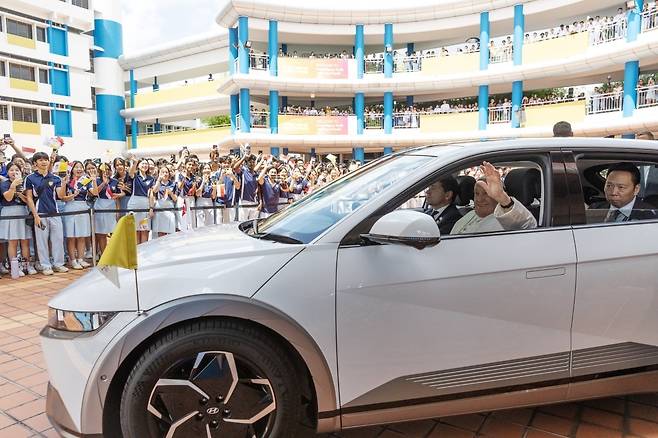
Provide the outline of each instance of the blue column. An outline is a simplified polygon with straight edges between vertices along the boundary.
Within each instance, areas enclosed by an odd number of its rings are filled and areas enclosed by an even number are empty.
[[[280,153],[280,151],[279,147],[271,147],[270,150],[270,154],[275,157],[279,157]]]
[[[480,70],[487,70],[489,65],[490,55],[490,31],[489,12],[482,12],[480,15]]]
[[[623,99],[623,117],[632,117],[637,107],[637,88],[639,77],[639,61],[630,61],[625,64]],[[622,138],[635,138],[635,134],[624,134]]]
[[[414,43],[407,43],[407,47],[406,54],[407,56],[411,56],[413,54],[414,50]]]
[[[384,130],[385,134],[391,134],[393,130],[393,92],[386,92],[384,95]]]
[[[353,159],[362,163],[364,163],[365,159],[365,153],[364,148],[360,147],[357,147],[353,149]]]
[[[406,99],[406,105],[410,107],[414,105],[414,96],[407,96]]]
[[[478,122],[478,126],[479,130],[486,130],[488,123],[488,115],[489,93],[489,89],[488,85],[479,85],[478,106],[478,116],[479,114]]]
[[[360,24],[356,24],[355,43],[355,58],[357,66],[357,78],[362,79],[364,75],[364,64],[365,60],[364,47],[364,26]]]
[[[244,133],[249,133],[251,128],[250,113],[250,93],[248,88],[241,88],[239,97],[240,117],[240,131]]]
[[[270,122],[270,129],[272,134],[278,134],[278,125],[279,103],[279,95],[278,91],[272,90],[269,93]]]
[[[385,155],[389,155],[393,153],[393,148],[391,147],[384,147],[383,154]]]
[[[270,19],[269,24],[268,50],[269,60],[269,70],[271,76],[278,76],[278,22]]]
[[[134,71],[132,68],[130,71],[130,107],[133,108],[135,107],[135,96],[137,92],[137,82],[134,78]],[[135,118],[131,118],[131,149],[137,149],[137,144],[138,124]]]
[[[249,50],[246,46],[246,44],[249,39],[248,18],[241,15],[238,19],[238,40],[239,48],[238,46],[239,69],[239,74],[248,74],[249,72],[250,61],[249,58]]]
[[[239,111],[239,94],[235,94],[230,96],[230,113],[231,131],[232,135],[236,131],[237,127],[237,119]]]
[[[365,124],[365,120],[364,116],[365,112],[365,98],[364,93],[356,93],[354,100],[354,107],[357,120],[357,135],[362,135],[364,132]]]
[[[636,8],[628,11],[627,18],[628,23],[627,30],[627,42],[631,42],[636,41],[638,36],[641,31],[641,23],[642,19],[641,16],[643,9],[644,4],[644,0],[635,0]]]
[[[238,58],[238,29],[233,27],[229,29],[229,57],[228,55],[229,71],[230,75],[236,74],[235,62]]]
[[[385,24],[384,46],[385,50],[384,55],[384,73],[386,78],[391,78],[393,73],[393,62],[394,60],[392,51],[394,43],[393,38],[393,25],[390,23]],[[387,49],[390,48],[390,51]]]
[[[514,6],[514,25],[513,48],[513,57],[514,65],[517,66],[522,65],[522,56],[525,25],[524,20],[523,5],[519,4]],[[511,126],[514,128],[520,128],[520,120],[519,118],[523,95],[523,81],[517,81],[512,84],[512,121]]]

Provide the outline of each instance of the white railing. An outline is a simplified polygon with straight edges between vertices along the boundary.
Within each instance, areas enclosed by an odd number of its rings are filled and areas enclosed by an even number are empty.
[[[591,44],[596,45],[602,44],[626,38],[627,32],[627,21],[625,20],[616,21],[608,23],[601,27],[597,27],[590,33]]]
[[[652,8],[652,9],[644,11],[642,15],[642,32],[649,31],[658,28],[658,8]]]
[[[587,110],[587,114],[598,114],[619,111],[622,109],[623,96],[623,92],[612,92],[614,93],[599,94],[590,96],[588,100]]]
[[[393,113],[393,127],[397,129],[400,128],[420,128],[420,118],[421,114],[417,112],[405,112],[403,113]]]
[[[379,74],[384,73],[384,58],[378,58],[376,59],[365,59],[365,63],[364,72],[367,74]]]
[[[406,56],[408,57],[394,59],[394,72],[397,73],[413,72],[417,72],[421,70],[422,57],[416,56]]]
[[[653,86],[642,87],[638,88],[637,105],[638,108],[641,108],[654,106],[658,106],[658,99],[657,101],[658,93],[658,86],[652,85]]]
[[[488,110],[489,115],[488,120],[488,124],[498,124],[509,123],[511,122],[512,108],[511,104],[508,106],[503,106],[489,107]]]
[[[490,52],[490,63],[493,64],[509,62],[513,61],[513,46],[510,45],[502,47],[492,48]]]
[[[266,112],[252,112],[250,118],[251,116],[251,128],[267,128],[269,120],[269,114]]]
[[[250,54],[250,69],[257,70],[267,70],[269,65],[269,56],[266,54]]]
[[[384,115],[380,113],[366,113],[364,116],[364,121],[365,129],[384,129]]]

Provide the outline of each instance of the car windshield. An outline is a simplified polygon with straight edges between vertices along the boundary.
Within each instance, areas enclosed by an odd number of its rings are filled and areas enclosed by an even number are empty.
[[[250,224],[248,233],[256,237],[290,243],[309,243],[325,231],[378,195],[392,185],[398,183],[432,160],[432,156],[412,155],[397,155],[370,164],[352,173],[348,174],[273,215],[258,221],[255,228]]]

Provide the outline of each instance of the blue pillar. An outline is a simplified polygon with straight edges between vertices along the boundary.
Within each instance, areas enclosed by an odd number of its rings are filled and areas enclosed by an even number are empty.
[[[240,131],[245,133],[249,133],[251,128],[250,111],[250,94],[248,88],[241,88],[239,97],[240,117]]]
[[[384,147],[384,152],[383,150],[384,155],[389,155],[393,153],[393,148],[391,147]]]
[[[409,108],[410,107],[414,105],[414,96],[407,96],[406,99],[406,104]]]
[[[524,34],[525,28],[523,6],[524,5],[520,4],[514,6],[514,25],[513,48],[513,55],[514,65],[517,66],[522,65],[522,57]],[[523,81],[517,81],[512,84],[512,122],[511,126],[514,128],[520,128],[520,118],[519,118],[523,96]]]
[[[637,88],[639,77],[639,61],[630,61],[625,64],[623,99],[623,117],[632,117],[637,107]],[[635,138],[635,134],[624,134],[622,138]]]
[[[489,65],[490,57],[490,31],[489,12],[482,12],[480,15],[480,70],[487,70]]]
[[[365,120],[364,116],[365,112],[365,98],[364,93],[356,93],[354,100],[354,106],[357,122],[357,135],[362,135],[364,132],[365,124]]]
[[[285,147],[283,149],[283,154],[287,156],[289,153],[289,149]]]
[[[415,47],[414,48],[414,43],[407,43],[407,47],[406,54],[407,56],[411,56],[413,54]]]
[[[231,134],[235,133],[237,126],[237,119],[239,111],[239,95],[235,94],[230,96],[230,112]]]
[[[393,37],[393,25],[390,23],[385,24],[384,46],[385,50],[384,57],[384,73],[386,78],[391,78],[393,73],[393,62],[394,64],[393,52],[392,52],[394,44]]]
[[[393,130],[393,92],[386,92],[384,95],[384,130],[385,134],[391,134]]]
[[[270,128],[272,134],[278,134],[278,125],[279,103],[279,95],[278,91],[272,90],[269,93],[270,122]]]
[[[478,108],[479,117],[478,122],[478,126],[479,130],[486,130],[488,123],[488,115],[489,93],[489,89],[488,85],[479,85]]]
[[[270,150],[270,154],[275,157],[279,157],[280,153],[280,151],[279,147],[271,147]]]
[[[137,92],[137,82],[134,78],[134,71],[132,68],[130,71],[130,107],[133,108],[135,107],[135,96]],[[135,118],[131,118],[131,149],[137,149],[137,138],[138,124]]]
[[[365,159],[365,153],[364,148],[360,147],[357,147],[353,149],[353,159],[360,162],[360,163],[364,163]]]
[[[246,46],[246,44],[249,39],[248,18],[241,15],[238,19],[238,39],[239,45],[238,49],[239,69],[239,74],[248,74],[249,72],[250,61],[249,58],[249,50]]]
[[[269,23],[268,51],[269,59],[269,71],[271,76],[278,76],[278,22],[274,20],[270,20]]]
[[[159,86],[157,76],[154,76],[153,80],[152,89],[154,92],[159,91]]]
[[[641,31],[641,24],[642,20],[641,16],[643,9],[644,4],[644,0],[635,0],[636,8],[629,10],[627,16],[628,25],[627,28],[627,41],[630,42],[636,41],[638,36]]]
[[[361,23],[356,25],[355,42],[355,56],[357,68],[357,78],[362,79],[364,75],[365,62],[364,43],[364,27]]]
[[[230,75],[236,74],[236,61],[238,58],[238,29],[233,27],[229,29],[229,57],[228,55],[229,71]]]

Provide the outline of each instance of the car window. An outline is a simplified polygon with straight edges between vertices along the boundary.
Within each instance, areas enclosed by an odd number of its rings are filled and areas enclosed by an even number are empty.
[[[532,161],[506,161],[493,163],[488,174],[486,167],[479,165],[470,165],[448,174],[440,174],[424,189],[403,202],[399,209],[412,209],[426,213],[434,218],[443,236],[448,235],[480,234],[489,232],[512,231],[535,228],[543,225],[545,178],[542,166]],[[503,199],[510,200],[506,206],[496,201],[498,184],[506,195]]]
[[[577,163],[581,182],[586,224],[619,223],[658,219],[658,162],[647,161],[645,157],[639,157],[635,160],[627,156],[622,159],[600,156],[579,156]]]

